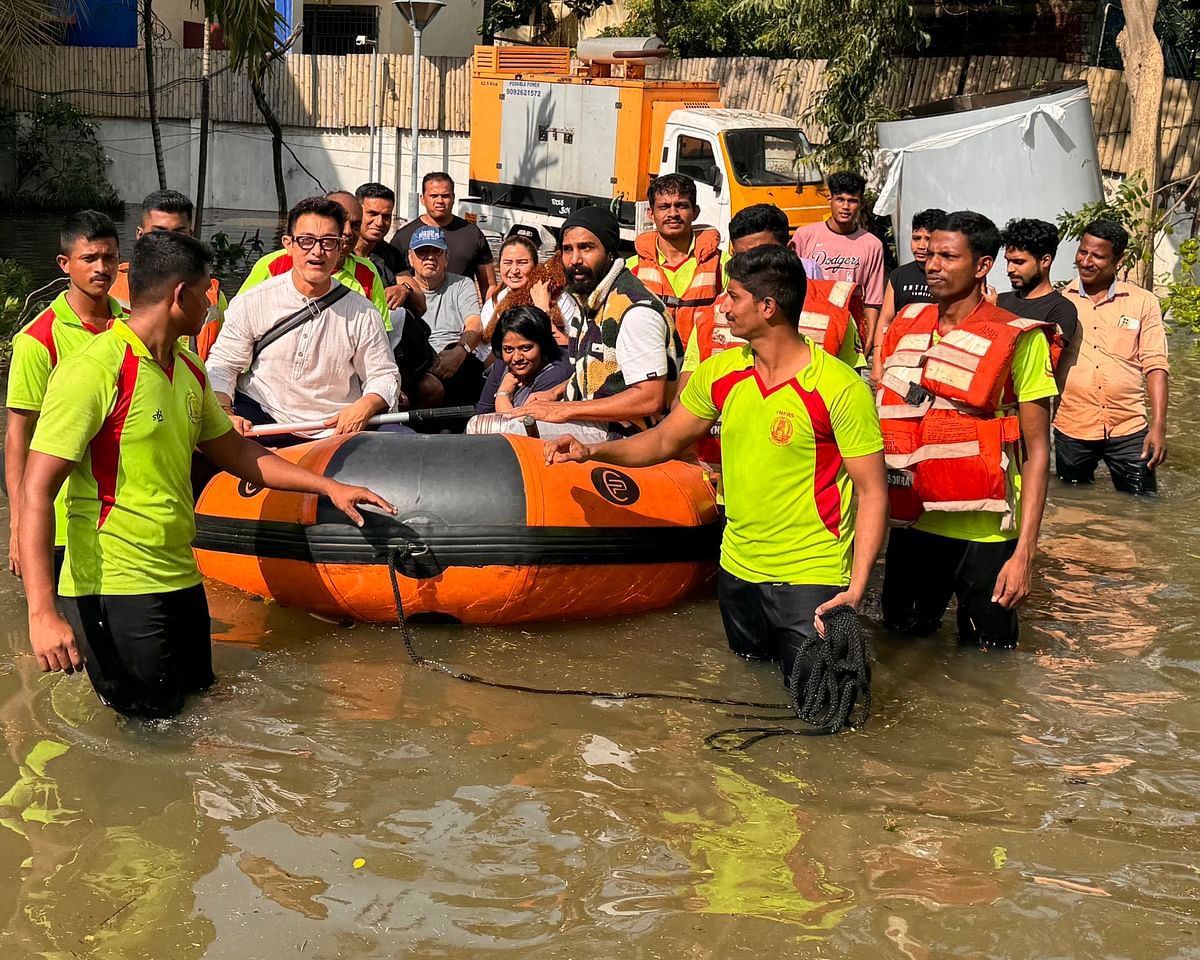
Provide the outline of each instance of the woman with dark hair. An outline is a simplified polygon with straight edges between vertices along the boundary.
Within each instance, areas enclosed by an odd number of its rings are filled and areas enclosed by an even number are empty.
[[[476,413],[507,413],[523,404],[535,394],[553,391],[570,377],[572,368],[553,334],[551,321],[546,311],[534,306],[517,306],[504,311],[496,325],[491,342],[495,358],[476,408]]]

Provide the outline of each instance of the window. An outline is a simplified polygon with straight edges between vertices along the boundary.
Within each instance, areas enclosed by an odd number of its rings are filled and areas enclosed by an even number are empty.
[[[682,134],[677,137],[676,162],[676,172],[687,175],[699,183],[715,186],[719,183],[719,174],[712,145],[708,140]]]
[[[746,129],[729,131],[724,136],[734,175],[741,184],[747,186],[771,186],[819,183],[821,179],[820,172],[803,160],[811,149],[806,138],[797,130],[767,130]]]
[[[304,54],[330,55],[368,54],[372,51],[369,45],[360,46],[356,45],[356,37],[362,35],[373,40],[377,38],[379,7],[370,5],[343,5],[316,3],[306,3],[303,8],[304,26],[302,33]]]

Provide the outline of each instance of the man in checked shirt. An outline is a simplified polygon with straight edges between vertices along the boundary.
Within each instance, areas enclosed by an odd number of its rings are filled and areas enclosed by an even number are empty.
[[[338,290],[333,276],[341,249],[345,213],[340,205],[322,197],[301,200],[290,212],[283,244],[293,258],[292,271],[271,279],[234,298],[226,314],[225,325],[206,362],[217,399],[230,415],[235,428],[244,433],[253,425],[320,420],[328,427],[317,436],[358,432],[370,417],[395,408],[399,394],[399,373],[376,309],[359,292]],[[310,436],[273,437],[273,446],[308,441]],[[310,315],[295,325],[286,322],[308,306]],[[286,324],[291,329],[274,339],[274,334]]]

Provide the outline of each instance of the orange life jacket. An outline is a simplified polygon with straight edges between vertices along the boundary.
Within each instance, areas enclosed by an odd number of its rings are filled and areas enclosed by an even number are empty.
[[[635,249],[639,262],[632,272],[650,292],[655,294],[664,304],[684,345],[701,319],[711,325],[716,302],[724,287],[719,234],[713,230],[701,230],[694,236],[693,253],[697,263],[691,283],[682,297],[676,295],[666,275],[665,269],[658,261],[657,233],[651,232],[643,233],[635,239]]]
[[[206,361],[223,323],[223,314],[221,308],[221,299],[220,280],[214,277],[210,279],[210,285],[207,293],[209,308],[204,325],[189,347],[200,356],[201,360]],[[129,262],[119,264],[116,278],[109,294],[120,302],[127,312],[130,308],[128,278]]]
[[[904,308],[889,327],[882,346],[883,372],[876,399],[884,440],[892,524],[902,525],[914,523],[924,510],[1001,513],[1001,529],[1013,530],[1016,516],[1015,481],[1020,465],[1020,433],[1011,378],[1012,361],[1020,335],[1032,329],[1053,328],[1052,324],[1022,318],[982,300],[971,315],[935,343],[939,320],[937,304],[911,304]]]
[[[863,313],[863,294],[860,286],[852,281],[839,281],[823,279],[808,279],[805,300],[798,326],[800,331],[821,345],[826,352],[834,356],[839,355],[852,321],[858,328],[861,324]]]

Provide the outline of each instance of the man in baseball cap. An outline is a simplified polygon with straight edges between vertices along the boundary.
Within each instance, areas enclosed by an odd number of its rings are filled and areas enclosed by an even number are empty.
[[[652,425],[668,409],[682,351],[662,303],[626,267],[619,255],[620,227],[616,217],[604,207],[586,206],[570,214],[563,223],[561,250],[568,289],[580,304],[582,319],[572,334],[567,353],[574,372],[562,401],[534,400],[514,411],[516,417],[531,415],[544,423],[571,425],[570,433],[588,442],[633,433]]]
[[[477,287],[472,279],[447,272],[447,239],[441,227],[422,225],[412,233],[408,255],[417,284],[424,294],[426,303],[424,318],[430,329],[429,343],[436,355],[428,374],[412,385],[417,407],[429,406],[475,404],[482,390],[484,370],[474,351],[482,339],[481,309]]]

